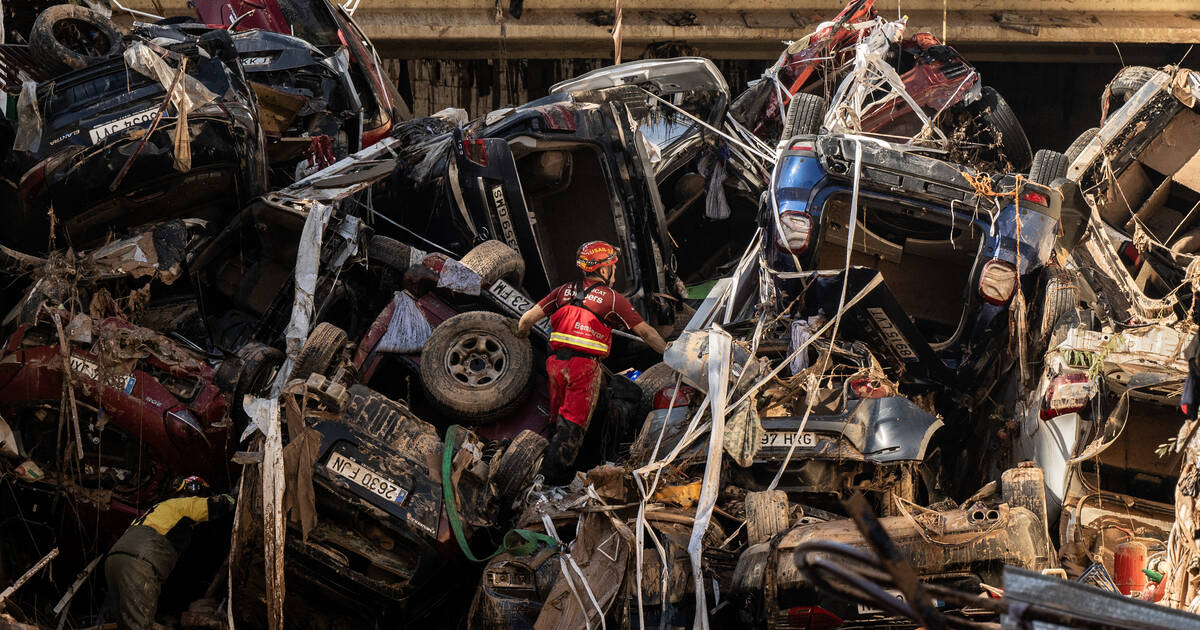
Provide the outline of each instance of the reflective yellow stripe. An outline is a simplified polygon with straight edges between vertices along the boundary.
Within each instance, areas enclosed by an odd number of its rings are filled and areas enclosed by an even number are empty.
[[[565,333],[557,332],[553,332],[550,337],[550,341],[572,345],[603,352],[608,351],[608,345],[588,338],[576,336]]]

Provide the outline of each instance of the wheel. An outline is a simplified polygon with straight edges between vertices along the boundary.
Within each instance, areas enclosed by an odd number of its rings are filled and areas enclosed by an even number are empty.
[[[374,235],[368,241],[367,248],[368,262],[376,262],[391,270],[403,274],[412,264],[411,257],[412,249],[407,245],[386,236]]]
[[[1043,299],[1042,317],[1039,332],[1039,339],[1048,340],[1051,334],[1079,324],[1078,308],[1079,292],[1073,273],[1057,267],[1049,267],[1047,271],[1047,277]]]
[[[532,347],[527,339],[518,339],[512,331],[511,320],[495,313],[484,311],[471,311],[451,317],[434,329],[421,354],[420,374],[426,393],[432,404],[444,413],[468,423],[477,424],[489,422],[510,414],[524,399],[527,393],[533,362]]]
[[[460,262],[473,271],[480,275],[484,283],[489,284],[501,279],[515,286],[520,286],[525,272],[525,263],[520,254],[503,242],[495,240],[488,240],[479,244],[462,257]]]
[[[825,112],[825,100],[816,95],[801,92],[793,95],[789,104],[780,141],[786,141],[797,135],[817,134],[822,124]]]
[[[237,351],[237,355],[242,361],[234,391],[234,408],[240,411],[242,398],[246,395],[260,395],[266,393],[284,361],[284,353],[277,349],[260,343],[252,343],[243,346]]]
[[[1091,141],[1099,134],[1099,127],[1093,127],[1085,131],[1070,144],[1064,153],[1068,166],[1075,161]]]
[[[750,545],[766,542],[774,535],[787,529],[789,522],[789,507],[786,492],[779,490],[772,491],[752,492],[747,493],[745,500],[746,521],[748,541]]]
[[[1118,72],[1102,94],[1101,109],[1109,116],[1118,109],[1139,89],[1148,81],[1156,75],[1159,71],[1152,68],[1141,66],[1128,66],[1123,68]]]
[[[301,348],[290,376],[292,380],[297,379],[306,380],[308,376],[315,373],[328,376],[331,369],[345,351],[348,338],[344,330],[327,322],[322,322],[315,327]]]
[[[48,68],[62,71],[79,70],[119,55],[123,46],[122,36],[110,19],[86,7],[67,4],[50,6],[36,18],[30,33],[30,52],[34,59]]]
[[[653,400],[658,391],[673,384],[677,377],[677,372],[664,362],[660,362],[643,371],[635,383],[642,391],[641,402],[639,408],[639,420],[644,419],[653,407]]]
[[[1015,172],[1023,172],[1030,164],[1032,153],[1027,137],[1018,119],[1006,101],[997,91],[990,87],[982,87],[980,100],[973,104],[978,114],[982,117],[999,148]]]
[[[529,430],[523,430],[509,445],[500,457],[495,469],[489,477],[504,510],[509,508],[520,498],[519,494],[525,490],[529,482],[541,467],[541,460],[544,452],[548,445],[548,440],[542,436]]]
[[[1035,154],[1029,173],[1029,179],[1035,183],[1049,185],[1055,180],[1065,175],[1070,162],[1065,155],[1052,150],[1042,149]]]

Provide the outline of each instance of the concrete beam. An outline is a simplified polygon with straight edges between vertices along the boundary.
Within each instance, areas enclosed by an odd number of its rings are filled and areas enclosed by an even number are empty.
[[[538,58],[607,57],[612,55],[611,22],[612,0],[530,0],[520,20],[504,15],[498,20],[494,0],[362,0],[354,17],[385,56],[404,58],[483,58],[500,56]],[[1080,49],[1099,44],[1200,43],[1200,5],[1194,0],[956,0],[943,15],[943,0],[902,0],[901,7],[909,17],[909,32],[930,31],[947,41],[965,50],[977,45],[1010,49],[1018,57],[1048,45],[1071,44]],[[623,0],[623,46],[626,59],[638,57],[649,43],[679,40],[697,48],[703,55],[727,59],[771,59],[783,50],[780,42],[800,38],[843,7],[841,0],[804,0],[802,7],[785,0],[692,0],[685,10],[666,0]],[[184,0],[158,0],[169,14],[188,14]],[[877,5],[884,16],[894,16],[897,0],[881,0]],[[154,11],[152,0],[124,0],[132,8]]]

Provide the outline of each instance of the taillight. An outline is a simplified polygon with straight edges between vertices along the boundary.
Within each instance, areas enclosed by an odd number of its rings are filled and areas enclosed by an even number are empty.
[[[1021,200],[1026,201],[1046,207],[1049,207],[1049,199],[1047,195],[1032,190],[1024,192],[1021,196]]]
[[[800,151],[813,151],[813,145],[808,143],[804,141],[793,143],[789,150]]]
[[[463,139],[463,152],[467,159],[480,166],[487,166],[488,162],[488,155],[485,141],[481,139]]]
[[[1019,278],[1015,268],[1010,262],[994,259],[986,263],[982,270],[979,286],[979,293],[984,300],[994,305],[1004,305],[1010,300],[1015,292]]]
[[[680,385],[677,387],[672,385],[660,389],[655,395],[653,401],[653,409],[684,408],[689,406],[695,393],[694,389],[685,385]]]
[[[1086,406],[1094,393],[1096,389],[1085,371],[1071,371],[1056,377],[1051,381],[1043,398],[1040,416],[1044,421],[1061,415],[1078,412]]]
[[[776,625],[775,627],[796,630],[829,630],[841,627],[843,620],[835,614],[819,606],[801,606],[790,608],[786,613],[785,623]]]
[[[808,213],[799,211],[785,211],[779,217],[781,230],[777,236],[776,245],[781,249],[796,254],[800,254],[807,250],[812,230],[812,217]]]
[[[850,381],[850,388],[857,397],[861,399],[870,399],[883,398],[891,395],[889,389],[880,381],[876,379],[866,378],[861,378]]]
[[[1122,246],[1120,251],[1123,258],[1135,269],[1141,264],[1141,253],[1132,241],[1126,241]]]

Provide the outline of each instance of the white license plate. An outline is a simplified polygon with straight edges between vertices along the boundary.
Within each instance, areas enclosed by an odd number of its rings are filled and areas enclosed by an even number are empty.
[[[85,377],[101,383],[100,366],[95,362],[79,356],[71,355],[69,361],[71,370]],[[137,380],[132,376],[106,375],[103,383],[110,387],[122,390],[127,394],[131,392]]]
[[[801,433],[798,437],[794,431],[767,431],[763,437],[761,443],[763,447],[789,448],[794,444],[799,447],[816,447],[816,435],[812,433]]]
[[[125,117],[96,126],[89,130],[89,136],[93,144],[98,143],[110,135],[135,126],[151,122],[154,118],[159,108],[151,108]]]
[[[326,464],[327,468],[386,500],[399,504],[403,502],[407,495],[407,491],[391,480],[334,451]]]
[[[504,306],[513,315],[519,316],[534,306],[535,302],[527,297],[518,289],[513,287],[503,280],[497,280],[488,287],[488,292]],[[534,326],[546,334],[550,334],[549,318],[545,318]]]

